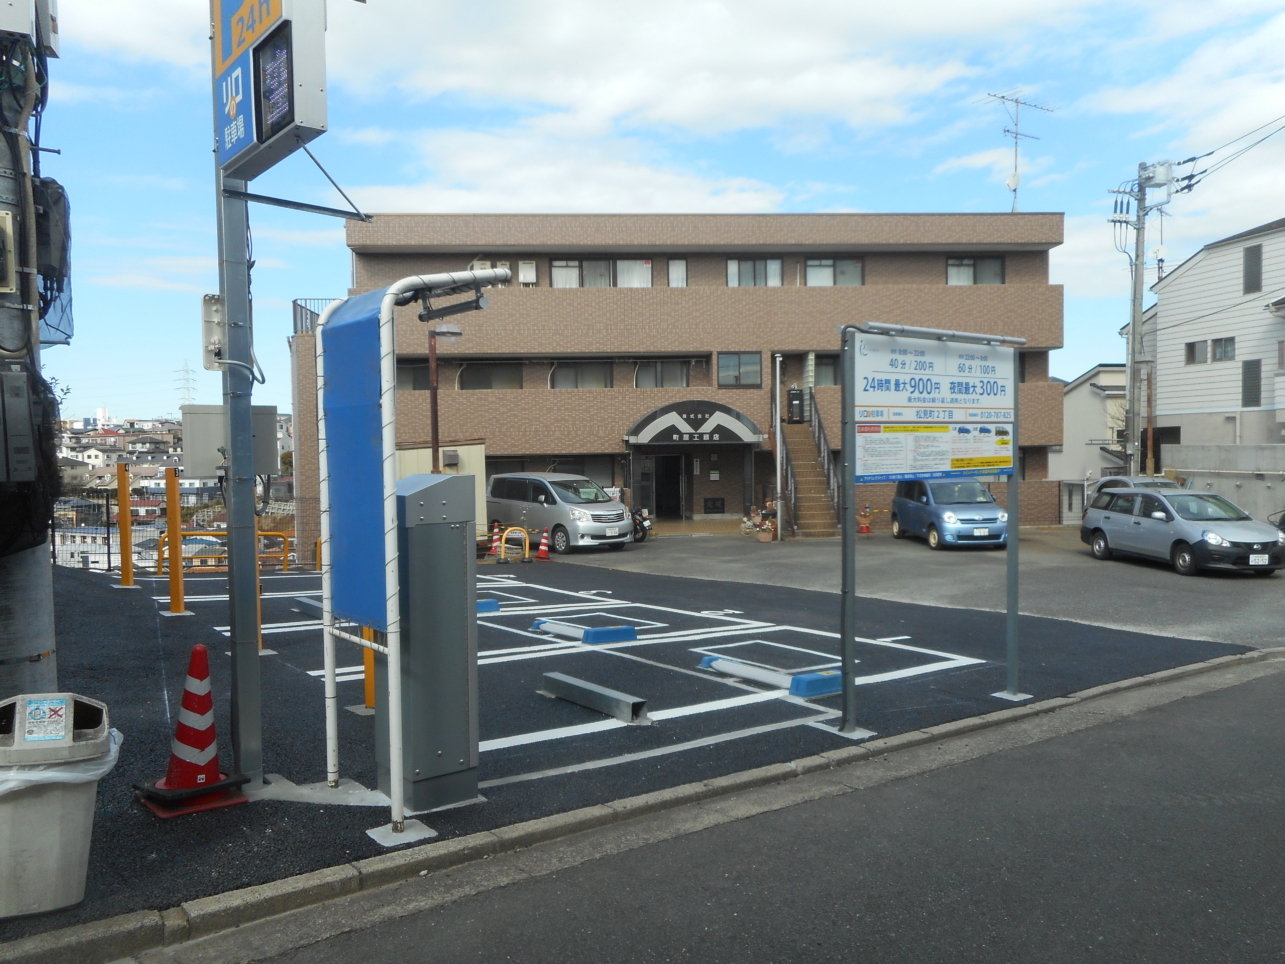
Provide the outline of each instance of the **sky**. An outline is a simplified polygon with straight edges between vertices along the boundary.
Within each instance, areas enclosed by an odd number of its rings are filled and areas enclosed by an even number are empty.
[[[643,6],[586,0],[476,5],[438,0],[328,0],[329,131],[310,146],[362,210],[378,212],[1003,212],[1012,209],[1010,118],[989,93],[1014,94],[1053,111],[1024,110],[1019,210],[1065,212],[1066,241],[1051,253],[1053,282],[1065,285],[1065,347],[1051,354],[1051,373],[1069,380],[1098,363],[1125,359],[1119,328],[1128,320],[1129,260],[1113,246],[1110,191],[1136,176],[1138,163],[1183,159],[1215,150],[1285,114],[1285,15],[1278,0],[1041,0],[878,4],[865,0],[802,0],[785,6],[753,0],[654,0]],[[200,368],[200,296],[217,288],[207,0],[60,0],[61,58],[50,63],[51,92],[43,128],[43,173],[65,184],[72,203],[75,339],[43,351],[44,370],[67,392],[63,416],[149,417],[177,413],[187,393],[198,404],[220,403],[220,376]],[[352,271],[339,219],[252,205],[256,353],[267,379],[254,401],[290,411],[291,299],[345,295]],[[1163,244],[1170,269],[1209,242],[1285,215],[1284,132],[1210,176],[1151,220],[1147,250]],[[334,207],[344,202],[304,154],[298,153],[254,182],[250,190]],[[1248,142],[1242,140],[1181,173],[1198,170]]]

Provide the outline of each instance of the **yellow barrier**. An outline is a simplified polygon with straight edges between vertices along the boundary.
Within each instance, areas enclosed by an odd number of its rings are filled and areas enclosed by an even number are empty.
[[[258,538],[279,538],[284,542],[281,550],[264,551],[259,553],[259,557],[274,558],[280,557],[282,561],[282,571],[287,573],[290,542],[288,534],[281,532],[257,532]],[[157,575],[164,574],[167,562],[169,532],[161,532],[157,548]],[[181,537],[212,537],[227,538],[226,529],[216,531],[181,531]],[[227,560],[227,553],[214,554],[195,557],[196,561],[203,562],[207,560]]]
[[[507,540],[510,533],[517,532],[521,533],[523,537],[523,556],[520,561],[527,564],[532,561],[530,554],[530,534],[522,527],[513,526],[508,528],[502,533],[500,541],[499,554],[496,564],[509,564],[509,560],[506,558]]]

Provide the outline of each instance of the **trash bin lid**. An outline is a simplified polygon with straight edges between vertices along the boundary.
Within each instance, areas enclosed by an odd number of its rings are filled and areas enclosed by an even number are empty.
[[[85,759],[101,755],[109,751],[109,717],[106,705],[96,700],[66,692],[54,693],[24,694],[0,701],[0,766],[52,763]]]

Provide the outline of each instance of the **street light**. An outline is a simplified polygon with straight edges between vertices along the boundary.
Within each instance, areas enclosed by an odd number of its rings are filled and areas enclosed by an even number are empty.
[[[431,441],[432,455],[432,470],[435,475],[441,472],[439,457],[438,377],[437,346],[439,340],[448,344],[458,342],[462,337],[462,330],[458,325],[442,324],[429,331],[430,374]]]

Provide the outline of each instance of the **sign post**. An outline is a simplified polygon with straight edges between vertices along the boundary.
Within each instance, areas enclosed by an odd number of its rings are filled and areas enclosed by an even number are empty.
[[[842,600],[841,631],[844,665],[844,732],[855,727],[855,654],[855,484],[984,476],[1008,477],[1007,642],[1007,688],[994,696],[1017,702],[1031,697],[1018,691],[1018,417],[1017,349],[1027,342],[1022,338],[870,322],[841,329],[844,419],[843,436]]]
[[[232,740],[235,771],[250,778],[250,788],[260,785],[263,773],[259,640],[259,587],[256,550],[256,487],[252,439],[252,388],[264,379],[254,358],[246,184],[326,130],[325,62],[324,58],[325,0],[210,0],[215,152],[215,191],[223,336],[218,352],[207,352],[206,368],[221,371],[228,432],[225,496],[228,509],[229,614],[232,660]]]

